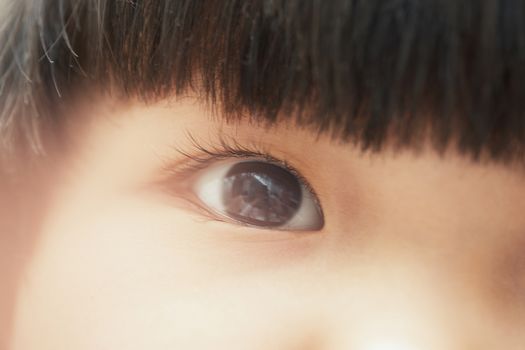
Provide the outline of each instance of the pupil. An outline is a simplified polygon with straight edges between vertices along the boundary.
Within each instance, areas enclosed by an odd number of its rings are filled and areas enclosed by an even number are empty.
[[[278,227],[290,221],[300,208],[302,197],[301,185],[296,177],[288,171],[279,166],[259,161],[249,161],[236,164],[227,173],[223,181],[223,192],[222,198],[226,213],[235,219],[253,225],[269,227]]]

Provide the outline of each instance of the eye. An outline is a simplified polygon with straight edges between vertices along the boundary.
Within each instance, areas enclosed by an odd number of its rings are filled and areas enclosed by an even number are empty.
[[[193,186],[194,191],[201,203],[217,214],[243,224],[260,228],[303,231],[318,231],[324,226],[324,218],[316,196],[298,176],[283,166],[260,160],[245,160],[241,161],[237,160],[222,162],[207,169],[198,177]]]

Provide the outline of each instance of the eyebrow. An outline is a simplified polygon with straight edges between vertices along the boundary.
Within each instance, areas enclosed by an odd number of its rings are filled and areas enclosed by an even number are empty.
[[[440,150],[452,143],[462,152],[476,157],[485,152],[496,160],[522,156],[525,142],[525,68],[525,3],[518,0],[482,2],[477,1],[409,0],[395,3],[378,0],[287,1],[283,0],[243,2],[231,0],[159,0],[154,2],[45,0],[39,9],[14,4],[13,9],[4,27],[15,30],[0,32],[0,43],[10,43],[0,50],[0,90],[12,92],[0,94],[0,121],[12,120],[19,106],[33,106],[32,119],[58,115],[55,110],[88,87],[150,102],[196,88],[212,106],[219,106],[225,119],[250,118],[271,124],[287,118],[316,132],[329,133],[335,138],[360,144],[365,149],[380,150],[390,137],[401,147],[416,147],[430,129],[432,143]],[[34,120],[26,127],[12,126],[24,130],[41,127]],[[43,85],[26,83],[39,80]]]

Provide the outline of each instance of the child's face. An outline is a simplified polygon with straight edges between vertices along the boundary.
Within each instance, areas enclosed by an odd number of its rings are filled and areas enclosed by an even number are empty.
[[[413,152],[362,154],[352,144],[340,144],[284,124],[268,130],[244,122],[229,126],[211,117],[190,98],[151,106],[96,104],[79,110],[76,119],[90,120],[82,125],[72,123],[70,136],[76,146],[65,155],[54,181],[51,202],[18,295],[13,342],[13,350],[174,349],[320,349],[408,350],[417,349],[524,349],[525,343],[525,179],[522,170],[502,166],[474,164],[450,151],[441,157],[428,148],[417,155]],[[227,195],[220,182],[229,166],[246,160],[239,157],[201,163],[191,172],[183,152],[202,158],[189,136],[208,146],[234,139],[239,146],[264,150],[293,167],[309,182],[318,197],[323,213],[318,212],[314,194],[303,195],[301,204],[312,206],[296,226],[278,229],[245,226],[218,214],[206,200]]]

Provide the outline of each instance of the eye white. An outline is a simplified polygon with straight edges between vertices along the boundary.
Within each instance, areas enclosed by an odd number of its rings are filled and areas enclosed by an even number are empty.
[[[239,163],[257,160],[266,163],[271,164],[264,160],[252,159],[234,159],[219,162],[201,171],[201,173],[193,184],[193,191],[200,201],[213,212],[221,216],[237,222],[242,220],[236,219],[232,219],[227,213],[227,209],[224,204],[223,197],[223,192],[224,180],[231,168]],[[321,229],[324,223],[324,218],[315,195],[299,180],[302,195],[300,205],[296,213],[287,222],[280,226],[274,227],[264,227],[252,224],[249,226],[259,227],[265,229],[292,230],[293,231],[315,231]]]

